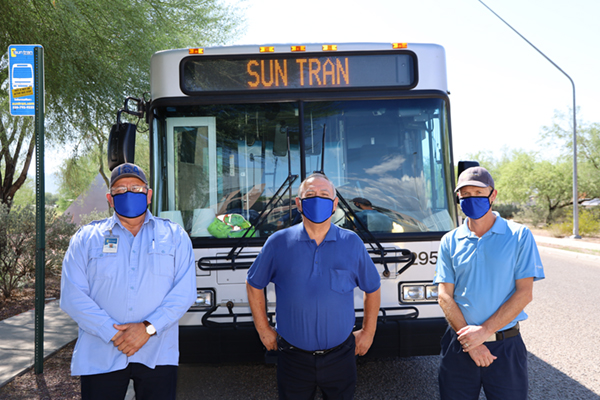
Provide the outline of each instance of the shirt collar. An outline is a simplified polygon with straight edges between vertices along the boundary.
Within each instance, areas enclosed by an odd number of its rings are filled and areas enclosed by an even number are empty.
[[[105,230],[108,231],[114,229],[115,225],[118,225],[121,229],[125,231],[127,230],[123,225],[115,212],[114,211],[112,216],[106,220]],[[154,224],[154,217],[149,210],[146,210],[145,216],[143,224],[144,225],[148,224],[151,220]]]
[[[495,211],[492,211],[496,217],[495,221],[493,225],[490,229],[484,236],[489,233],[500,234],[505,234],[507,227],[507,221],[501,218],[499,213]],[[466,218],[462,225],[457,229],[457,239],[463,239],[474,235],[468,227],[468,218]]]
[[[330,224],[330,228],[327,233],[325,239],[324,237],[324,241],[336,241],[337,239],[337,232],[339,228],[335,225],[331,223]],[[302,223],[298,224],[299,228],[299,232],[298,239],[300,241],[310,241],[312,240],[309,236],[304,226],[304,222],[300,222]]]

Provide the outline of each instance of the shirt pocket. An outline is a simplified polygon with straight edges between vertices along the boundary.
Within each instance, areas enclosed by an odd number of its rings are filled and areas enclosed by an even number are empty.
[[[90,260],[89,267],[89,278],[92,280],[99,280],[112,279],[116,278],[118,272],[117,253],[107,253],[103,251],[103,246],[91,248],[89,256]]]
[[[154,248],[150,248],[149,253],[152,265],[152,272],[156,275],[173,279],[175,275],[175,246],[167,244],[157,243]]]
[[[353,273],[347,270],[331,269],[330,271],[331,279],[331,289],[336,292],[343,294],[353,291],[356,286]]]

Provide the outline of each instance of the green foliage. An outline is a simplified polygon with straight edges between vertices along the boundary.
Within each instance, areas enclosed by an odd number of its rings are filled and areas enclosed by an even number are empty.
[[[592,207],[590,208],[583,208],[579,210],[578,218],[579,234],[583,236],[600,236],[600,211],[599,207]],[[549,229],[554,236],[568,236],[573,234],[573,214],[571,208],[571,212],[565,219],[565,221],[549,225]]]
[[[30,206],[15,206],[10,212],[6,205],[0,203],[0,290],[4,299],[10,298],[14,291],[22,286],[33,278],[35,272],[36,252],[36,219],[34,208]],[[46,228],[45,267],[48,273],[59,273],[63,257],[69,243],[70,238],[75,232],[75,225],[69,222],[66,216],[58,216],[55,210],[46,208],[45,217]]]
[[[503,218],[513,219],[521,212],[521,208],[517,204],[511,203],[495,203],[493,206],[493,210],[498,212]]]
[[[57,206],[57,204],[59,200],[59,196],[57,194],[49,193],[51,192],[46,192],[45,195],[45,205],[48,206]]]
[[[28,177],[23,185],[15,195],[13,202],[13,206],[17,206],[36,205],[36,191],[35,184],[34,180]],[[45,206],[56,206],[59,200],[59,195],[47,192],[45,194]]]
[[[579,120],[577,128],[577,153],[578,175],[578,191],[581,198],[589,198],[600,197],[600,123],[589,123]],[[569,160],[572,164],[573,148],[573,129],[568,116],[560,112],[555,112],[553,123],[549,126],[543,127],[541,137],[547,147],[553,147],[559,144],[563,158]]]
[[[572,167],[570,161],[562,159],[552,162],[542,159],[537,152],[528,152],[521,150],[513,150],[504,153],[500,161],[496,164],[494,178],[498,194],[497,203],[502,204],[520,204],[522,209],[518,214],[519,218],[542,223],[556,219],[560,214],[561,209],[572,204]]]
[[[27,178],[23,185],[20,189],[15,195],[13,201],[13,205],[15,206],[36,205],[36,191],[35,184],[33,180],[29,178]]]
[[[96,171],[106,175],[102,159],[106,158],[106,142],[110,128],[126,95],[141,95],[149,90],[149,59],[154,52],[167,48],[195,47],[225,43],[235,36],[243,21],[240,8],[218,0],[181,1],[174,0],[25,0],[0,2],[0,49],[7,49],[9,44],[22,43],[35,43],[44,46],[45,74],[46,138],[49,143],[72,141],[75,145],[74,158],[89,154],[98,161]],[[0,176],[0,201],[10,207],[15,193],[23,185],[33,151],[31,118],[13,118],[8,114],[7,97],[8,59],[5,53],[0,59],[0,164],[5,170]]]
[[[108,218],[112,215],[112,208],[111,210],[100,212],[96,210],[95,210],[90,213],[85,215],[81,215],[80,218],[81,218],[80,223],[81,226],[88,224],[94,221],[100,220]]]
[[[63,213],[68,207],[80,194],[85,192],[89,187],[98,173],[97,162],[92,153],[79,157],[74,157],[67,160],[63,165],[59,167],[58,177],[59,187],[59,195],[58,207]]]

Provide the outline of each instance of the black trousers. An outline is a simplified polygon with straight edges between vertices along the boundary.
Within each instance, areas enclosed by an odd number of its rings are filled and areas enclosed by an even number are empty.
[[[125,369],[102,374],[88,375],[81,376],[81,388],[82,400],[122,400],[125,398],[130,379],[134,382],[135,395],[136,400],[176,400],[177,366],[157,366],[153,369],[139,363],[130,363]]]
[[[288,400],[314,399],[318,386],[321,390],[324,399],[353,399],[356,385],[357,374],[355,350],[355,337],[351,333],[347,340],[335,350],[323,355],[311,355],[279,343],[279,352],[277,364],[277,377],[279,398]]]

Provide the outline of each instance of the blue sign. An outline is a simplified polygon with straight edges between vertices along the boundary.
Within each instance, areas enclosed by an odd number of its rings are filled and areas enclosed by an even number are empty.
[[[43,47],[39,45],[9,45],[9,72],[10,84],[9,88],[10,110],[11,115],[16,116],[35,116],[35,96],[36,90],[34,78],[35,67],[34,62],[34,47]]]

